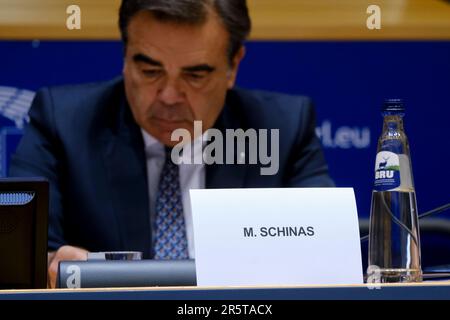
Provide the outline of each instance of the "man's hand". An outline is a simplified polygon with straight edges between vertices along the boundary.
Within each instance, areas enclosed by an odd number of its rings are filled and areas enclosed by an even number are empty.
[[[88,251],[84,249],[76,247],[70,246],[61,246],[57,251],[48,253],[48,286],[51,288],[55,288],[59,261],[66,260],[87,260],[87,255]]]

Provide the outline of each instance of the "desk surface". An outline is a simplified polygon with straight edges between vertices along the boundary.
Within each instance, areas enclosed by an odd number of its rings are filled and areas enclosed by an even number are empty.
[[[371,289],[366,285],[309,286],[260,287],[179,287],[123,288],[87,289],[27,290],[10,290],[0,291],[0,300],[25,299],[51,300],[55,299],[68,300],[104,300],[108,299],[133,300],[260,300],[407,300],[411,299],[430,300],[450,300],[450,281],[442,281],[440,282],[425,282],[418,284],[381,284],[379,289]]]

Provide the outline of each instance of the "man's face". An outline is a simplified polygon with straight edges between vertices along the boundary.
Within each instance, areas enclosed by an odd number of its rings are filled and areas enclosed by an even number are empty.
[[[171,134],[175,129],[183,128],[188,130],[194,138],[193,121],[202,120],[203,130],[211,129],[223,107],[227,90],[234,85],[238,65],[244,53],[243,48],[236,56],[231,67],[228,61],[227,52],[229,41],[228,33],[215,13],[210,13],[205,23],[200,25],[177,24],[172,22],[161,22],[155,19],[151,13],[143,11],[132,18],[128,27],[128,41],[123,72],[125,85],[126,95],[135,119],[138,125],[164,144],[170,146],[176,145],[178,141],[171,141]]]

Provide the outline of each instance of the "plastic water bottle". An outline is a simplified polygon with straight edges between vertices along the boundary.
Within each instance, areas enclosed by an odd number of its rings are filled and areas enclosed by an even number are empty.
[[[417,208],[410,156],[409,143],[404,131],[403,120],[405,112],[403,102],[398,99],[385,100],[382,113],[384,118],[383,131],[379,139],[378,144],[375,168],[375,181],[372,195],[369,236],[369,260],[368,275],[372,282],[386,283],[391,282],[417,282],[422,281],[419,228]],[[374,273],[376,274],[377,281],[373,281]]]

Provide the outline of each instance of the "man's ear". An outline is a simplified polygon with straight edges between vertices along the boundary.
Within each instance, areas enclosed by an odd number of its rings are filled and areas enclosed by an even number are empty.
[[[246,53],[246,49],[245,46],[241,46],[241,47],[233,58],[231,67],[230,68],[228,75],[228,84],[227,82],[228,89],[230,89],[234,86],[236,79],[240,63],[244,57]]]

